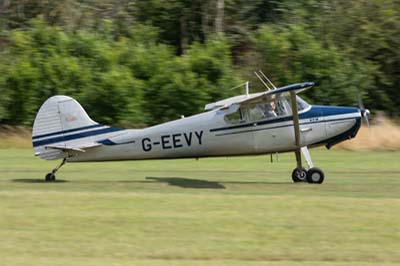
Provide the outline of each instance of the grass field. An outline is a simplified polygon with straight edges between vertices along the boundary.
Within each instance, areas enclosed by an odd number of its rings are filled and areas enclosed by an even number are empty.
[[[363,152],[312,150],[314,164],[325,171],[326,179],[323,185],[293,184],[289,176],[296,162],[291,154],[281,155],[280,162],[271,164],[268,156],[190,160],[68,164],[58,173],[56,183],[42,183],[43,176],[58,162],[44,162],[34,157],[30,149],[2,149],[0,153],[0,265],[169,265],[396,265],[400,265],[400,152]]]

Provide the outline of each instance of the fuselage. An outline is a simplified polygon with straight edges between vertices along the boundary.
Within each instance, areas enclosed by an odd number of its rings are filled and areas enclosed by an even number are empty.
[[[86,139],[102,144],[100,146],[88,149],[84,152],[77,152],[70,155],[67,161],[74,162],[97,161],[132,160],[157,159],[190,158],[266,154],[276,152],[287,152],[296,150],[293,123],[293,119],[291,115],[251,121],[243,121],[239,123],[229,123],[226,118],[227,110],[218,109],[143,129],[117,129],[101,134],[90,135],[90,131],[97,129],[87,129],[82,132],[87,132]],[[342,141],[355,137],[361,124],[361,113],[359,109],[348,107],[310,106],[299,112],[301,139],[301,146],[313,147],[323,145],[330,147]]]
[[[342,141],[355,137],[360,127],[362,115],[368,121],[369,110],[363,108],[360,100],[360,109],[348,107],[311,106],[296,94],[315,86],[313,82],[303,82],[252,94],[248,93],[248,83],[246,83],[246,94],[235,96],[207,104],[203,113],[142,129],[121,129],[100,124],[91,119],[80,104],[73,98],[63,95],[52,96],[43,103],[36,115],[32,131],[32,144],[36,156],[46,160],[55,160],[62,159],[61,164],[46,175],[45,181],[54,181],[56,172],[67,162],[167,159],[251,155],[266,154],[278,152],[295,152],[297,166],[292,173],[292,181],[322,184],[325,175],[320,168],[314,168],[308,148],[324,145],[328,148]],[[308,170],[302,166],[302,155],[307,162]]]

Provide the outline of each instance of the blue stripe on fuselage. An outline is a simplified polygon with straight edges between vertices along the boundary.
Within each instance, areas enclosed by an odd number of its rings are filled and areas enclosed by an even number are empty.
[[[323,113],[323,116],[327,116],[340,115],[354,113],[358,113],[360,112],[358,108],[352,107],[331,106],[323,106],[315,105],[314,107],[313,105],[311,110],[316,109],[314,110],[319,110],[322,115]]]
[[[135,140],[118,143],[115,143],[115,142],[109,139],[104,139],[96,142],[107,146],[123,145],[124,144],[131,144],[136,142]]]
[[[311,107],[311,109],[305,112],[299,114],[299,120],[313,118],[324,116],[341,115],[343,114],[356,113],[360,111],[356,108],[348,107],[340,107],[320,106],[316,105]],[[249,123],[238,125],[218,128],[210,129],[210,132],[222,131],[226,130],[242,128],[253,127],[255,123],[258,126],[278,123],[281,122],[292,121],[294,116],[288,116],[286,117],[278,118],[261,121],[257,121]]]
[[[286,125],[274,126],[275,127],[262,128],[250,129],[246,130],[238,131],[223,133],[216,134],[216,136],[222,136],[238,134],[245,133],[260,131],[275,129],[289,127],[293,127],[293,124],[284,124]],[[310,122],[306,122],[300,123],[300,126],[312,124],[322,123],[329,122],[341,121],[348,120],[352,120],[357,119],[354,117],[350,117],[352,118],[347,118],[335,119],[325,120]]]
[[[61,136],[43,140],[35,141],[33,141],[33,145],[34,147],[51,144],[59,142],[73,140],[92,136],[104,134],[123,130],[125,129],[115,128],[106,128],[104,129],[94,130],[65,136]]]

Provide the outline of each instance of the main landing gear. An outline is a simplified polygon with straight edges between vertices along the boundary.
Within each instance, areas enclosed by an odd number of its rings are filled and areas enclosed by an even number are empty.
[[[296,159],[297,163],[297,167],[293,170],[292,174],[292,178],[293,182],[297,183],[298,182],[304,182],[321,184],[324,180],[324,174],[322,170],[318,168],[314,167],[309,153],[307,147],[303,147],[299,150],[295,151]],[[308,170],[303,167],[302,166],[300,150],[302,152],[304,157],[306,160],[309,167],[309,169]]]
[[[55,173],[66,163],[66,159],[65,157],[59,166],[58,166],[54,169],[53,169],[51,173],[46,174],[45,179],[46,182],[54,182],[56,179]]]

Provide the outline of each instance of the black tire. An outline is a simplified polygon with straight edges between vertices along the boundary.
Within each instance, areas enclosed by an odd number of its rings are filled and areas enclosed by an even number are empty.
[[[318,168],[312,168],[308,170],[307,175],[307,182],[310,183],[314,183],[319,184],[323,183],[324,179],[324,174],[322,170]]]
[[[292,178],[293,182],[297,183],[298,182],[305,182],[307,177],[307,170],[304,168],[302,168],[302,172],[301,170],[300,174],[297,168],[295,168],[292,173]]]
[[[48,173],[45,177],[45,181],[48,182],[56,181],[55,180],[55,175],[52,173]]]

